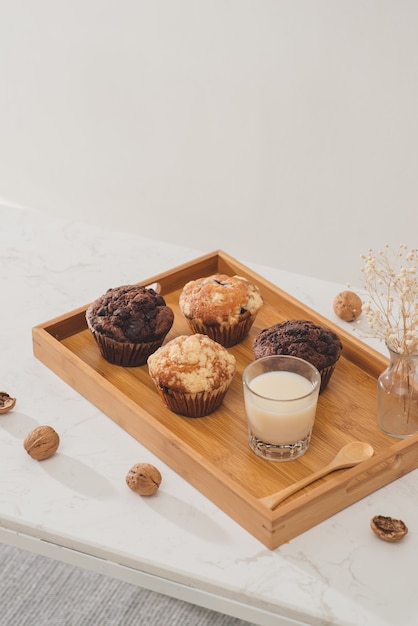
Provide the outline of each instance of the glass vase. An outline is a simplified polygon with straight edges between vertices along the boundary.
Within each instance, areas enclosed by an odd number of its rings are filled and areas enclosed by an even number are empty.
[[[377,423],[381,430],[390,436],[402,439],[418,432],[418,353],[412,354],[399,354],[388,346],[390,360],[389,367],[378,377],[377,400]]]

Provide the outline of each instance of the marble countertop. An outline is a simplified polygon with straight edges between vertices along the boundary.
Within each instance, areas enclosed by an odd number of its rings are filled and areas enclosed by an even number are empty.
[[[418,609],[416,582],[418,472],[414,471],[351,506],[273,551],[269,550],[35,358],[32,351],[31,327],[89,303],[110,286],[136,282],[211,251],[186,248],[70,221],[55,220],[35,211],[0,206],[1,231],[0,260],[0,389],[17,398],[16,408],[0,418],[0,539],[27,547],[27,538],[37,539],[48,555],[48,546],[66,547],[83,566],[81,555],[91,555],[107,565],[101,570],[114,576],[119,563],[129,571],[146,573],[161,581],[161,590],[169,594],[171,583],[209,595],[211,607],[266,626],[293,624],[357,626],[415,626]],[[249,263],[240,260],[323,315],[346,328],[332,313],[332,299],[343,286]],[[51,424],[60,434],[62,442],[58,454],[40,464],[32,460],[23,449],[22,442],[27,433],[40,424]],[[128,468],[140,461],[156,464],[165,478],[156,498],[140,499],[123,482]],[[370,531],[369,519],[378,513],[403,519],[410,529],[406,538],[398,544],[383,543]],[[195,603],[205,603],[196,594]]]

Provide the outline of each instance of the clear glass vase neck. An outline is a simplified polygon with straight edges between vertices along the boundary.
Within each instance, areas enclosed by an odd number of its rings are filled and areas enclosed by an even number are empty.
[[[418,353],[404,353],[394,350],[392,346],[387,345],[390,359],[386,370],[378,377],[377,402],[377,419],[379,427],[387,434],[394,437],[402,438],[407,437],[418,432]]]

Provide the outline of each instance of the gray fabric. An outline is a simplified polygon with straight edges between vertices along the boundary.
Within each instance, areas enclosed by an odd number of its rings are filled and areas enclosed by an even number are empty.
[[[249,626],[247,622],[199,607],[101,575],[6,545],[0,545],[0,626],[220,626]]]

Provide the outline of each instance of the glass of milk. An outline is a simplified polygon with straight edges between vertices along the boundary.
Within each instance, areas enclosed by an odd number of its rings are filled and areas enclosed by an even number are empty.
[[[250,447],[259,456],[267,460],[280,461],[294,460],[305,454],[309,446],[315,417],[321,380],[320,374],[316,368],[305,360],[296,357],[283,355],[275,355],[259,359],[249,364],[243,372],[244,399],[248,425]]]

